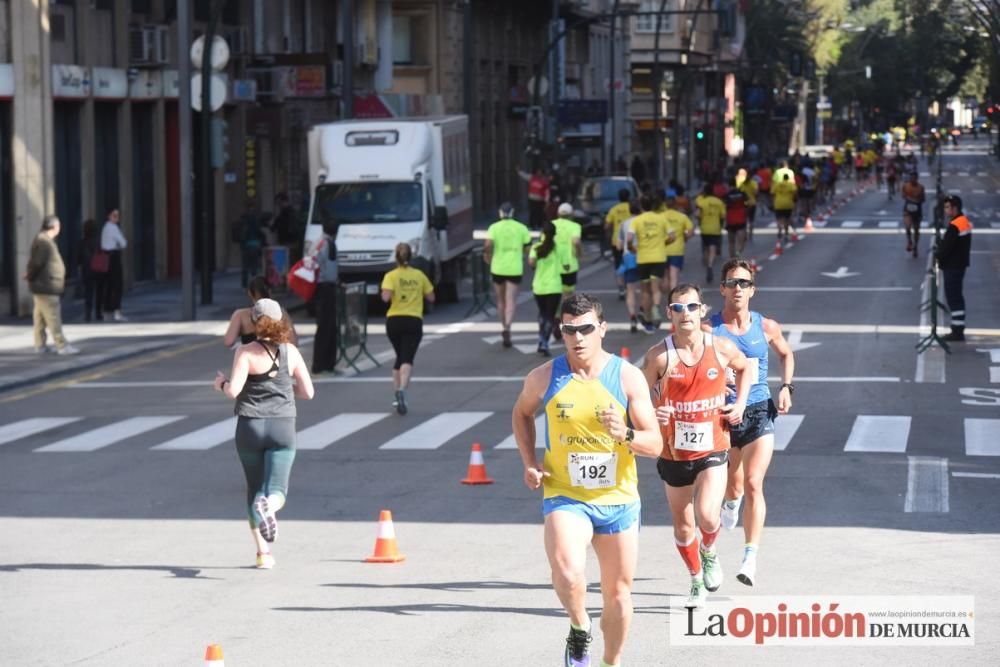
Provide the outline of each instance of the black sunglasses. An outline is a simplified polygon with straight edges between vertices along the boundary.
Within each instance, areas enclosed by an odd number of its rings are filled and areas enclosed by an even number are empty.
[[[724,279],[722,282],[723,287],[732,288],[738,287],[742,289],[747,289],[754,286],[754,281],[747,279]]]
[[[577,334],[589,335],[596,329],[597,325],[593,323],[587,323],[589,324],[576,325],[562,324],[560,328],[563,334],[569,336]]]

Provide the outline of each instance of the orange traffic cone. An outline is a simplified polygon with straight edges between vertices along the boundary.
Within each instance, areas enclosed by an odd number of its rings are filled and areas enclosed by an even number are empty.
[[[797,233],[793,230],[791,234],[791,240],[794,244],[795,243],[799,241],[799,237]]]
[[[807,217],[805,222],[804,231],[807,233],[812,232],[814,229],[813,223],[811,217]]]
[[[752,257],[750,262],[751,268],[752,273],[756,274],[763,268],[759,266],[757,262],[755,257]]]
[[[378,532],[373,554],[364,560],[368,563],[393,563],[405,560],[405,555],[399,554],[390,510],[381,510],[378,523]]]
[[[631,362],[630,355],[630,351],[628,347],[622,347],[620,351],[620,356],[623,360],[627,362]]]
[[[221,645],[215,644],[211,644],[206,648],[205,657],[205,667],[224,667],[223,651]]]
[[[774,250],[774,254],[778,256],[780,256],[783,252],[783,247],[782,247],[780,239],[775,242],[777,243],[776,244]]]
[[[488,478],[480,444],[475,442],[472,447],[466,478],[461,480],[461,484],[472,485],[483,485],[495,483],[492,478]]]

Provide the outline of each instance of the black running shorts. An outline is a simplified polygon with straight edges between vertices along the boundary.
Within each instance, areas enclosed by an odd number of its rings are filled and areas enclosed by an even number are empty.
[[[661,479],[668,485],[674,487],[683,487],[693,485],[699,473],[710,468],[726,464],[728,460],[728,450],[723,450],[710,453],[697,459],[686,461],[675,461],[662,458],[657,459],[657,470]]]

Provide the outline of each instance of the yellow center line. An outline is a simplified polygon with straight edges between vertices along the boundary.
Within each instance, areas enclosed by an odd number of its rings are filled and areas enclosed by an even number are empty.
[[[78,383],[94,381],[116,373],[152,363],[209,346],[218,344],[218,340],[213,336],[210,340],[202,341],[179,347],[173,347],[150,354],[141,353],[136,357],[111,366],[50,382],[7,396],[0,398],[0,404],[4,404],[14,402],[46,393],[67,388]]]

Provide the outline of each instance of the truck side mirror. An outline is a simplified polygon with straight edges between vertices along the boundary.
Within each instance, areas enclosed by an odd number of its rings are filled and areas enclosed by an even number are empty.
[[[436,230],[446,230],[448,223],[448,216],[446,207],[442,206],[437,206],[434,210],[432,223],[432,227]]]

